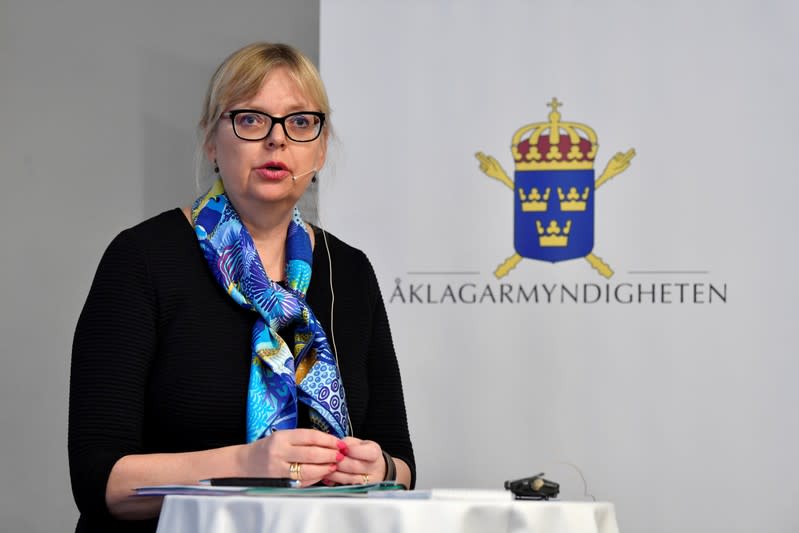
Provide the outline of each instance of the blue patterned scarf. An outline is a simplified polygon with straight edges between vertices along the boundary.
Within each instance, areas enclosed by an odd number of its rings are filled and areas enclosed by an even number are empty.
[[[238,305],[259,313],[252,334],[252,356],[247,405],[247,442],[252,442],[277,430],[297,427],[298,401],[308,405],[312,427],[342,438],[348,434],[348,418],[344,392],[337,366],[323,329],[304,300],[311,276],[312,252],[310,238],[296,208],[288,229],[286,241],[286,288],[268,278],[251,237],[225,192],[222,181],[218,179],[207,193],[195,201],[192,211],[193,225],[203,253],[216,279]],[[278,332],[293,325],[294,347],[293,354]]]

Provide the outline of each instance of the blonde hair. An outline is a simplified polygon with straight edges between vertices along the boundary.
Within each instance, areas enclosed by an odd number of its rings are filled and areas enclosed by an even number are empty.
[[[266,77],[277,68],[285,68],[291,78],[295,81],[305,97],[322,112],[326,114],[325,127],[322,142],[327,142],[332,130],[330,119],[330,108],[326,91],[318,71],[312,62],[299,50],[289,45],[278,43],[259,42],[248,45],[234,52],[223,61],[211,78],[205,100],[202,115],[198,125],[197,176],[197,184],[199,190],[204,167],[209,167],[203,155],[204,148],[211,140],[215,132],[222,113],[233,104],[250,99],[258,93]]]

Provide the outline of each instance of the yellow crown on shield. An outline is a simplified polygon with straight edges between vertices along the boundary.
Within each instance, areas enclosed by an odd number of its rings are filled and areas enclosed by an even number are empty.
[[[534,187],[526,194],[523,188],[519,188],[518,191],[520,201],[523,212],[543,212],[547,211],[547,203],[550,196],[551,188],[547,187],[542,195],[539,191],[538,188]]]
[[[590,187],[585,187],[581,195],[575,187],[569,188],[568,192],[564,194],[563,189],[558,186],[557,191],[560,203],[561,211],[586,211],[586,202],[590,193]]]
[[[539,243],[541,247],[566,247],[568,244],[568,237],[571,227],[571,220],[567,220],[564,226],[561,228],[556,220],[551,220],[545,229],[540,220],[536,220],[536,229],[539,236]]]
[[[516,170],[559,170],[592,169],[598,146],[596,132],[587,125],[571,122],[562,122],[558,108],[563,104],[554,97],[548,105],[553,109],[549,114],[549,121],[525,125],[514,134],[512,142],[512,150]]]

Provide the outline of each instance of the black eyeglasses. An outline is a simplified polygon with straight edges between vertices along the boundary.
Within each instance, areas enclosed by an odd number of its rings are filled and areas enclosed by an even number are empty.
[[[288,114],[282,117],[276,117],[260,111],[247,109],[237,109],[222,114],[222,117],[230,117],[235,135],[242,140],[253,141],[259,141],[268,137],[275,124],[281,124],[288,139],[297,142],[310,142],[318,138],[321,133],[325,118],[325,114],[321,112],[302,111]]]

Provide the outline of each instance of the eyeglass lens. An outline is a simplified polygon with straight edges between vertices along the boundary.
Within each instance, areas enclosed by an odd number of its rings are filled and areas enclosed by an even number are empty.
[[[270,116],[256,112],[244,112],[233,115],[233,124],[237,135],[246,140],[260,140],[266,137],[273,125],[273,121]],[[281,121],[285,132],[289,139],[302,142],[314,140],[319,134],[321,126],[321,118],[312,114],[296,113],[285,116]]]

